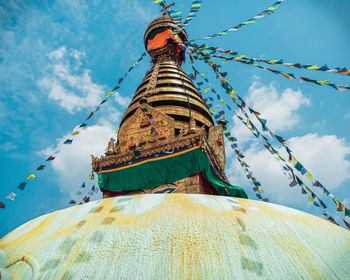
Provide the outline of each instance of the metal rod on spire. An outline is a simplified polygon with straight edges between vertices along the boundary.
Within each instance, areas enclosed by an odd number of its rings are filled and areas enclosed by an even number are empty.
[[[171,17],[170,12],[170,7],[174,6],[175,4],[174,2],[168,5],[167,5],[165,1],[163,1],[163,9],[162,7],[163,16],[168,15],[170,17]]]

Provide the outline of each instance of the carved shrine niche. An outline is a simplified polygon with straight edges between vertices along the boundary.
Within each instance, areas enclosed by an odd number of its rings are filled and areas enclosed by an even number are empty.
[[[141,150],[139,149],[149,148],[152,146],[156,146],[159,144],[163,144],[170,140],[174,139],[175,135],[175,123],[174,119],[147,104],[145,104],[140,108],[123,124],[118,133],[119,148],[121,153],[128,152],[134,149]]]
[[[226,162],[225,149],[224,142],[223,127],[219,125],[220,126],[215,126],[210,128],[209,130],[208,137],[208,142],[210,149],[214,155],[219,164],[222,171],[226,170],[225,169]]]

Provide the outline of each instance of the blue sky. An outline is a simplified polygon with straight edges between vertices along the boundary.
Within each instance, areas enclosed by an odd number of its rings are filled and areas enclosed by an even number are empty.
[[[79,199],[75,194],[89,172],[89,154],[101,155],[109,138],[113,135],[121,115],[150,65],[149,56],[128,76],[117,95],[97,113],[90,126],[74,139],[73,144],[62,148],[55,161],[21,192],[16,188],[71,131],[85,119],[87,115],[110,88],[114,86],[117,80],[143,52],[143,33],[149,21],[159,15],[159,7],[150,1],[133,0],[97,1],[10,1],[0,1],[0,148],[1,176],[0,201],[12,190],[18,195],[14,202],[5,200],[6,209],[0,211],[0,236],[34,217],[67,207],[70,199]],[[349,207],[350,159],[350,92],[338,92],[329,87],[291,81],[253,67],[232,62],[224,66],[235,89],[246,97],[248,103],[266,116],[272,128],[288,138],[295,153],[309,170]],[[309,0],[287,1],[274,14],[225,37],[216,38],[206,42],[211,45],[234,49],[253,57],[272,58],[281,58],[289,62],[350,67],[349,45],[350,41],[350,2],[346,0]],[[246,155],[246,162],[252,166],[257,178],[263,183],[266,194],[273,202],[293,207],[315,214],[319,214],[296,189],[291,189],[280,170],[263,150],[233,118],[231,127],[241,144],[240,148]],[[190,38],[201,37],[235,25],[255,15],[274,2],[266,0],[248,0],[221,1],[203,1],[201,12],[186,28]],[[229,149],[227,171],[232,183],[245,186],[251,196],[249,183],[243,176]],[[301,71],[296,69],[293,73],[319,79],[326,78],[340,84],[349,84],[349,78],[315,71]],[[176,9],[186,14],[192,1],[176,1]],[[198,63],[198,68],[213,80],[214,76],[205,65]]]

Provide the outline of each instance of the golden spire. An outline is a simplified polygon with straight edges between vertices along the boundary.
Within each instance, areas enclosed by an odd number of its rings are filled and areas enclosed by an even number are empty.
[[[144,37],[145,47],[152,59],[153,65],[142,80],[121,120],[118,132],[118,141],[110,140],[107,149],[106,156],[93,160],[93,167],[101,178],[106,178],[125,166],[141,166],[137,161],[146,162],[151,159],[157,159],[159,155],[163,157],[182,150],[191,149],[201,149],[206,152],[211,165],[215,167],[216,176],[227,183],[225,172],[225,152],[223,142],[223,125],[215,126],[210,113],[200,93],[188,75],[181,67],[185,57],[185,47],[187,40],[187,34],[185,30],[178,27],[170,17],[164,15],[154,20],[148,25]],[[177,192],[198,193],[208,193],[217,194],[217,190],[203,179],[200,173],[190,175],[175,182],[171,182],[173,191]],[[125,183],[116,185],[106,179],[101,187],[105,197],[137,192],[124,190]],[[166,183],[153,188],[145,185],[142,192],[158,192],[169,187]],[[161,174],[162,181],[167,181],[168,175]],[[134,176],[143,181],[139,174]],[[115,190],[123,190],[123,192],[119,192]],[[144,176],[145,180],[150,177]]]

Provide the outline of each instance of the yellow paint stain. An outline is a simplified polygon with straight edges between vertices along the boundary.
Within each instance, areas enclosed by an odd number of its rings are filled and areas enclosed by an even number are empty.
[[[161,195],[165,199],[159,200],[159,195],[136,195],[122,202],[117,198],[104,199],[97,203],[91,205],[75,224],[64,225],[65,221],[59,215],[67,210],[52,214],[27,233],[10,242],[0,241],[7,244],[6,251],[12,261],[26,252],[34,258],[41,259],[51,247],[58,248],[57,242],[65,242],[65,238],[71,237],[75,241],[63,247],[67,255],[59,264],[57,279],[71,278],[73,272],[78,272],[87,267],[93,271],[101,254],[111,260],[112,265],[111,270],[121,272],[129,270],[141,260],[149,260],[149,263],[142,263],[145,275],[154,278],[161,270],[171,274],[158,279],[202,279],[211,274],[216,279],[232,278],[234,274],[238,279],[252,276],[265,278],[275,264],[275,271],[279,271],[278,261],[286,260],[285,266],[289,269],[297,268],[307,275],[306,279],[322,278],[322,274],[328,275],[329,270],[322,269],[322,260],[315,261],[315,252],[323,252],[324,244],[310,249],[300,238],[300,234],[307,234],[308,239],[314,236],[320,238],[317,232],[312,231],[314,224],[321,223],[318,227],[321,233],[333,233],[326,242],[333,240],[335,244],[349,244],[350,236],[338,228],[310,215],[291,213],[277,206],[271,207],[266,204],[243,199],[236,199],[238,208],[228,209],[226,197],[207,196],[202,200],[194,201],[192,196],[177,194]],[[14,273],[19,279],[23,269],[17,266]],[[276,246],[278,256],[271,254],[269,246]],[[92,241],[97,232],[102,236],[97,243]],[[305,263],[301,264],[300,255],[305,259]],[[51,254],[51,258],[57,259],[57,255]],[[59,229],[51,234],[52,228]],[[89,207],[88,203],[80,207]],[[120,210],[116,204],[123,206]],[[51,233],[45,235],[45,230]],[[150,204],[146,205],[146,199]]]

